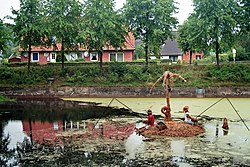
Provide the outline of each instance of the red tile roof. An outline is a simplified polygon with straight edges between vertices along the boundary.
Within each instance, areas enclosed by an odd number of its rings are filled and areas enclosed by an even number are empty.
[[[126,47],[122,47],[122,50],[134,50],[135,48],[135,39],[133,33],[129,32],[127,37],[126,35],[125,37],[125,41],[126,39],[125,46]],[[60,51],[61,49],[61,44],[57,44],[57,49],[52,46],[46,46],[48,47],[42,46],[32,46],[31,49],[33,51]],[[115,50],[115,48],[111,46],[109,47],[105,47],[104,50]],[[87,48],[82,47],[78,50],[84,51],[88,49]],[[21,48],[19,48],[19,51],[23,51],[23,49]]]

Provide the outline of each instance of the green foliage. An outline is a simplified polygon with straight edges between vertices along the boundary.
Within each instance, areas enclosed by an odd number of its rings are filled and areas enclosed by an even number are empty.
[[[158,54],[160,50],[160,47],[168,37],[170,37],[173,29],[176,26],[177,22],[176,18],[172,16],[174,15],[176,9],[175,4],[173,0],[163,0],[153,1],[149,0],[145,1],[137,0],[127,0],[123,12],[126,19],[127,23],[133,32],[134,32],[137,39],[140,39],[145,47],[145,51],[146,63],[148,66],[148,54],[151,53]]]
[[[135,60],[140,59],[146,58],[145,57],[145,51],[143,46],[141,45],[137,45],[136,44],[134,53],[135,59],[134,57]]]
[[[61,73],[60,66],[36,66],[32,67],[29,76],[25,67],[0,67],[0,87],[21,87],[32,86],[30,87],[48,86],[47,78],[55,78],[54,86],[70,85],[71,86],[145,86],[152,85],[166,70],[182,75],[187,80],[186,84],[177,79],[175,81],[175,86],[192,86],[196,87],[213,86],[228,86],[232,85],[239,86],[250,86],[250,68],[249,64],[237,64],[239,63],[231,64],[222,64],[220,70],[214,65],[200,65],[200,63],[192,66],[188,65],[182,65],[174,64],[170,65],[166,64],[162,65],[152,64],[148,67],[144,65],[130,65],[118,62],[114,62],[108,66],[103,67],[104,72],[101,76],[98,66],[67,66]],[[161,87],[161,84],[157,85]]]
[[[6,67],[4,68],[0,68],[0,79],[2,80],[2,84],[5,85],[28,85],[36,84],[40,85],[43,84],[47,84],[47,78],[51,78],[51,77],[55,76],[56,70],[56,69],[51,67],[49,68],[36,67],[32,67],[30,72],[28,74],[28,71],[24,69],[26,68],[24,67],[14,67],[16,68],[10,67]]]
[[[188,20],[183,23],[183,24],[179,26],[177,36],[177,40],[178,44],[182,51],[186,52],[190,51],[195,52],[201,52],[207,46],[201,41],[197,40],[197,38],[202,38],[205,34],[200,30],[202,30],[204,25],[203,24],[200,19],[196,18],[195,15],[191,15],[188,19]]]
[[[4,55],[7,54],[8,44],[10,42],[11,38],[11,28],[8,24],[4,23],[3,22],[0,18],[0,53]]]
[[[79,30],[84,29],[83,25],[82,24],[82,16],[81,18],[82,10],[82,5],[79,1],[75,0],[48,0],[46,1],[45,10],[45,15],[46,17],[45,24],[47,27],[49,38],[48,45],[53,45],[56,50],[60,50],[61,55],[62,69],[63,72],[64,68],[64,62],[66,59],[64,56],[65,50],[77,50],[79,41],[78,40]],[[61,44],[61,48],[60,46],[56,44]]]
[[[167,64],[172,63],[172,60],[170,59],[163,59],[159,61],[162,63],[169,63]]]
[[[79,38],[83,39],[79,42],[90,50],[96,49],[100,58],[100,71],[102,74],[102,52],[104,47],[111,46],[117,49],[124,46],[125,38],[128,35],[126,27],[124,26],[124,22],[122,18],[118,12],[114,9],[115,1],[113,0],[86,0],[84,7],[84,23],[85,23],[83,35]]]
[[[62,62],[62,54],[60,53],[58,54],[57,54],[56,58],[56,62]],[[64,57],[65,62],[67,60],[65,54]]]
[[[4,96],[0,96],[0,102],[3,102],[10,101],[10,99],[8,97]]]
[[[46,39],[47,35],[46,30],[47,30],[43,23],[43,13],[42,8],[43,6],[42,1],[36,0],[23,0],[21,1],[20,2],[20,9],[16,11],[17,10],[12,10],[13,15],[15,16],[14,21],[15,23],[14,30],[13,30],[16,36],[19,40],[19,44],[21,48],[25,51],[28,51],[28,71],[30,70],[31,50],[31,46],[39,46],[43,45],[43,40],[40,39]]]
[[[217,69],[211,66],[208,72],[207,71],[207,76],[212,77],[214,81],[233,82],[237,82],[241,83],[248,82],[250,81],[250,67],[243,64],[223,64],[220,69]]]
[[[211,0],[207,1],[203,0],[193,0],[194,8],[195,13],[194,13],[188,18],[187,25],[184,25],[184,29],[182,29],[185,35],[181,37],[181,48],[189,48],[193,51],[193,48],[198,49],[210,50],[211,48],[215,50],[216,56],[216,63],[219,68],[219,53],[221,53],[221,49],[220,46],[225,45],[228,49],[232,47],[234,43],[236,34],[238,33],[239,27],[238,29],[237,15],[239,12],[238,3],[234,0]],[[187,44],[185,47],[185,38],[187,40]],[[187,26],[188,30],[184,30]]]

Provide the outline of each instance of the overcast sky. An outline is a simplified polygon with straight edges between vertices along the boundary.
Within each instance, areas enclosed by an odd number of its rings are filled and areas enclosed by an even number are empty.
[[[192,0],[175,0],[179,3],[178,8],[179,8],[179,12],[176,16],[178,19],[180,23],[184,23],[182,22],[187,19],[188,15],[193,11],[192,2]],[[19,7],[19,0],[0,0],[0,18],[3,19],[3,17],[7,15],[11,15],[11,7],[12,7],[17,10]],[[116,0],[116,6],[117,8],[121,8],[126,1],[127,0]]]

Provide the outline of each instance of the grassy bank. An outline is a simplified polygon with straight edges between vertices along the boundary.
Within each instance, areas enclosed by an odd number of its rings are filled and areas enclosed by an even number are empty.
[[[184,87],[188,86],[195,87],[220,86],[250,86],[250,68],[249,64],[222,64],[219,70],[215,65],[165,65],[150,64],[147,71],[145,66],[141,65],[128,65],[125,63],[111,63],[103,67],[103,76],[99,72],[99,64],[88,66],[66,66],[63,72],[60,66],[33,66],[30,73],[27,72],[27,67],[0,67],[0,78],[1,80],[0,87],[12,87],[16,88],[21,87],[42,87],[48,85],[48,78],[55,78],[53,85],[58,86],[147,86],[151,85],[167,70],[177,73],[183,76],[187,80],[186,84],[175,78],[175,86],[180,87]]]
[[[0,96],[0,103],[3,102],[10,101],[10,99],[8,97],[4,96]]]

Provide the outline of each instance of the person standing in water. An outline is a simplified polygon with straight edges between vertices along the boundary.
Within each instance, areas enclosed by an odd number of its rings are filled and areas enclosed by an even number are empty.
[[[228,124],[228,121],[226,117],[223,119],[223,126],[222,124],[223,134],[226,135],[228,134],[229,127]]]
[[[149,92],[150,94],[152,90],[156,85],[158,83],[162,80],[163,80],[163,84],[162,84],[166,92],[166,100],[167,106],[171,107],[170,106],[170,94],[172,90],[173,84],[173,78],[179,77],[177,78],[179,78],[185,82],[187,81],[180,75],[175,73],[173,73],[169,71],[165,71],[163,75],[155,82],[151,88],[150,88]]]

